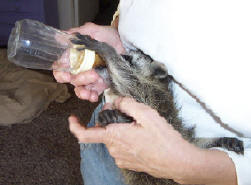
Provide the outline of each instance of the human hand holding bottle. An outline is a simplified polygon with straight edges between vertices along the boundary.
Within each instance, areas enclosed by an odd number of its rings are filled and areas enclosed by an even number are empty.
[[[82,72],[76,75],[73,75],[68,72],[57,71],[53,71],[54,76],[57,81],[61,83],[70,83],[75,86],[75,94],[81,99],[88,100],[91,102],[96,102],[98,101],[98,97],[108,86],[100,76],[93,69],[88,71]],[[78,32],[82,34],[89,35],[93,38],[99,41],[104,42],[115,48],[115,50],[119,53],[123,53],[124,51],[117,29],[110,26],[100,26],[93,23],[86,23],[86,24],[82,26],[77,28],[73,28],[68,31],[68,33],[71,33]]]

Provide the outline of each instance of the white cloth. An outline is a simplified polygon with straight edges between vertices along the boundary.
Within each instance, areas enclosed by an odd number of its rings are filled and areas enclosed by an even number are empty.
[[[139,48],[156,60],[165,64],[168,69],[170,74],[210,108],[224,123],[243,134],[247,138],[243,139],[245,144],[245,156],[239,156],[232,152],[226,151],[235,163],[239,185],[250,185],[251,183],[251,148],[251,134],[251,86],[249,81],[251,77],[250,69],[251,61],[251,0],[142,0],[120,0],[120,11],[119,32],[124,45],[129,48]],[[224,129],[217,123],[212,118],[195,100],[179,87],[175,85],[174,89],[176,102],[181,108],[180,115],[187,126],[196,126],[196,135],[203,137],[234,136],[236,135]]]

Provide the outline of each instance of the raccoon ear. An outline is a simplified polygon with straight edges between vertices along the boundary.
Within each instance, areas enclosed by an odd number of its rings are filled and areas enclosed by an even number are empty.
[[[150,65],[150,67],[151,75],[156,79],[160,80],[168,78],[168,72],[165,66],[163,66],[165,65],[161,63],[156,61],[153,61]]]

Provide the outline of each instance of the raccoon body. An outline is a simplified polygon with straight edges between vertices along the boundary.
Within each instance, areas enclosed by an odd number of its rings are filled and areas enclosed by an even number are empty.
[[[154,109],[172,125],[183,137],[183,138],[201,148],[221,147],[240,154],[244,154],[243,142],[235,138],[194,138],[194,129],[184,127],[181,120],[178,116],[178,110],[175,104],[172,92],[173,78],[169,75],[165,66],[158,62],[153,60],[150,56],[146,55],[140,50],[133,50],[128,52],[127,55],[119,55],[113,48],[106,44],[92,39],[88,36],[79,34],[77,33],[75,39],[71,39],[74,44],[84,45],[82,49],[90,49],[95,51],[103,58],[106,63],[107,67],[106,69],[97,69],[97,72],[101,75],[109,73],[111,91],[115,94],[121,96],[125,96],[134,98],[137,101],[148,105]],[[176,185],[179,184],[170,179],[159,179],[151,176],[145,173],[126,170],[122,170],[127,184],[132,185]],[[133,119],[117,110],[110,110],[108,111],[104,111],[99,114],[99,124],[104,126],[110,123],[121,122],[131,123]]]

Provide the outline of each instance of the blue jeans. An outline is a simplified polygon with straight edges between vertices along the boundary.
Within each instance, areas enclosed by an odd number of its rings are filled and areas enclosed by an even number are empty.
[[[123,177],[119,169],[116,165],[113,158],[110,155],[105,145],[103,144],[87,144],[81,143],[80,145],[81,163],[81,173],[84,181],[84,185],[126,185],[123,181]],[[88,125],[88,127],[93,127],[98,116],[98,114],[101,110],[102,108],[102,104],[100,104],[96,109],[93,114],[91,120]]]

